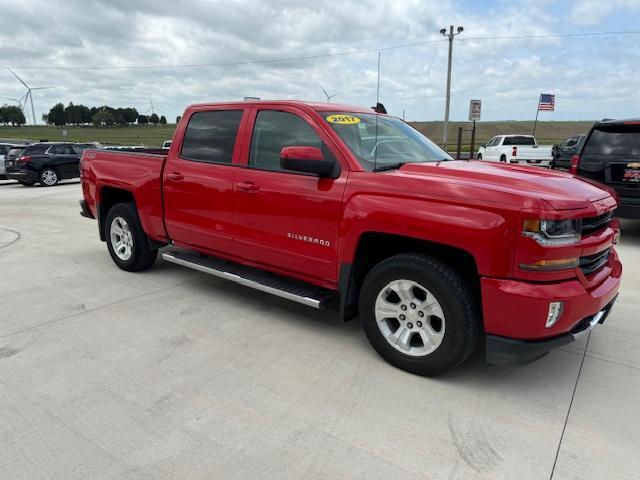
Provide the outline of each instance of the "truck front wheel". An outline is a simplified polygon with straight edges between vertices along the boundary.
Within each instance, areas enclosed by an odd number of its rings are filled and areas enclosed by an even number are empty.
[[[473,295],[466,281],[456,270],[434,258],[425,255],[412,253],[398,255],[382,261],[369,272],[361,289],[359,310],[362,324],[369,341],[376,351],[392,365],[415,374],[429,376],[441,374],[457,366],[469,356],[474,349],[480,334],[479,317]]]
[[[159,250],[150,248],[147,236],[142,228],[135,205],[131,203],[122,203],[114,206],[108,212],[105,224],[107,246],[114,263],[123,270],[133,272],[148,269],[155,261]]]

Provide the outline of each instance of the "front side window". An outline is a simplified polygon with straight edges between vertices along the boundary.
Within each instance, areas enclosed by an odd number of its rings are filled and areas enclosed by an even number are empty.
[[[453,159],[446,152],[418,131],[403,121],[394,117],[370,113],[320,112],[330,126],[340,137],[365,169],[370,171],[399,164],[412,163],[435,162]]]
[[[310,125],[306,121],[294,114],[286,112],[269,110],[260,110],[257,115],[253,132],[249,160],[249,166],[263,170],[282,171],[280,164],[280,155],[282,148],[289,146],[309,146],[322,148],[322,141]]]
[[[190,118],[186,130],[180,155],[183,159],[211,163],[232,163],[234,147],[238,129],[243,114],[243,110],[221,110],[215,111],[196,112]]]

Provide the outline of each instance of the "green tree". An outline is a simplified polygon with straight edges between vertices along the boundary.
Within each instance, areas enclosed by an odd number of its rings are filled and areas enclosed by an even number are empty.
[[[160,115],[159,123],[162,125],[166,125],[167,123],[166,117],[163,114],[161,117]]]
[[[145,115],[139,115],[137,119],[137,123],[140,125],[147,125],[149,122],[149,120],[147,116]]]
[[[62,103],[58,103],[53,107],[51,108],[48,115],[48,119],[49,123],[52,123],[57,126],[64,126],[66,123],[65,108]]]
[[[158,115],[156,113],[152,113],[149,118],[149,122],[154,124],[154,126],[158,124],[160,120],[159,119]]]
[[[136,109],[134,108],[124,108],[123,111],[123,115],[125,119],[125,120],[128,124],[132,124],[135,123],[138,117],[138,113]]]
[[[176,125],[180,123],[182,117],[179,114],[176,118]]]
[[[14,126],[20,126],[26,123],[26,120],[22,109],[17,106],[6,106],[6,116],[7,122],[12,124]]]
[[[115,119],[113,113],[103,110],[98,112],[94,115],[92,119],[92,123],[96,126],[104,126],[102,125],[110,126],[115,123]]]

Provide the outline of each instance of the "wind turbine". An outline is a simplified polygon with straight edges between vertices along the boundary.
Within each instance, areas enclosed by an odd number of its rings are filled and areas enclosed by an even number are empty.
[[[32,91],[48,89],[54,87],[31,87],[24,81],[14,72],[9,68],[7,66],[7,69],[27,90],[26,94],[22,97],[24,101],[24,106],[26,106],[29,100],[31,107],[32,120],[34,125],[38,124],[37,123],[32,95]]]
[[[9,100],[15,102],[20,109],[22,110],[23,106],[22,105],[22,99],[17,99],[9,97],[1,96],[0,97],[2,99]]]
[[[339,94],[336,93],[332,95],[329,95],[325,89],[324,89],[321,84],[320,87],[324,94],[326,98],[328,103],[330,103],[332,98],[333,98]]]
[[[155,113],[154,106],[151,97],[149,97],[150,108],[144,113],[148,114],[150,111],[152,115],[153,114]]]

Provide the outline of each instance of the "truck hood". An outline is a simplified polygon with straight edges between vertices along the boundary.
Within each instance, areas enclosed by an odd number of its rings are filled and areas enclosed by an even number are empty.
[[[556,210],[564,210],[586,208],[594,202],[610,196],[608,192],[595,185],[581,180],[567,173],[535,167],[522,166],[482,161],[445,161],[432,163],[409,163],[394,171],[396,175],[415,179],[441,177],[443,182],[489,190],[504,192],[514,196],[537,200],[542,200]]]

